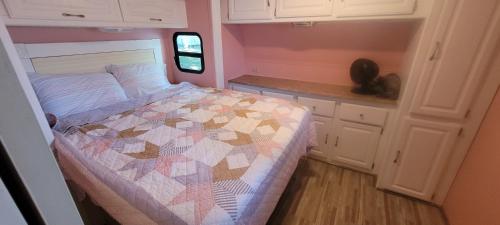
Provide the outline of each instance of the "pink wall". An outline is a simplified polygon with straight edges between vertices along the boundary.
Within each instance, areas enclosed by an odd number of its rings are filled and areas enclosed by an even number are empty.
[[[311,28],[299,28],[289,24],[272,24],[242,25],[235,27],[223,26],[224,54],[229,51],[237,51],[229,54],[237,56],[239,51],[244,51],[243,57],[232,57],[230,61],[225,60],[225,70],[229,67],[243,67],[243,73],[262,75],[299,80],[346,85],[350,85],[349,68],[352,62],[357,58],[364,57],[372,59],[378,63],[381,68],[381,73],[395,72],[399,71],[406,48],[414,32],[415,22],[340,22],[336,23],[320,23]],[[231,73],[226,73],[226,80],[238,76],[230,69]],[[224,40],[237,40],[228,43]],[[238,65],[226,65],[226,64],[240,63]],[[244,61],[243,66],[240,61]]]
[[[243,41],[243,35],[241,31],[240,25],[223,25],[222,28],[223,54],[225,84],[227,87],[227,81],[242,75],[246,73],[246,69],[245,66],[246,62],[245,55],[245,49]]]
[[[168,31],[164,41],[170,55],[174,54],[172,43],[172,39],[174,32],[197,32],[202,36],[205,61],[205,70],[203,74],[186,73],[179,71],[173,63],[173,71],[176,81],[186,81],[202,86],[206,86],[215,87],[216,85],[214,60],[213,37],[212,30],[210,4],[210,0],[186,0],[186,4],[188,15],[188,20],[189,28],[185,29],[171,29]]]
[[[471,147],[449,192],[443,207],[449,219],[451,225],[500,225],[500,119],[500,92],[498,92],[491,106]],[[500,51],[498,54],[494,70],[496,74],[500,74]]]

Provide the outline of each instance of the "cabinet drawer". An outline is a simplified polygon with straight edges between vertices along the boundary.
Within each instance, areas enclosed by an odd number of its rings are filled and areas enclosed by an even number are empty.
[[[145,0],[141,1],[131,0],[120,0],[120,4],[122,11],[123,17],[125,22],[153,23],[173,24],[177,24],[181,25],[185,23],[186,17],[186,11],[185,2],[180,0]]]
[[[232,90],[242,92],[250,93],[255,94],[257,94],[261,95],[260,90],[252,88],[252,87],[236,85],[232,85]]]
[[[384,126],[388,114],[387,110],[373,107],[363,106],[343,103],[340,107],[340,113],[339,118],[343,120],[356,122],[380,126]]]
[[[11,18],[28,19],[39,19],[75,21],[86,21],[119,22],[123,21],[118,0],[82,0],[76,1],[54,0],[3,0]]]
[[[298,97],[298,103],[308,107],[313,113],[314,114],[326,116],[333,117],[335,110],[336,106],[336,102],[334,101],[316,99],[303,97]]]
[[[280,93],[267,91],[262,91],[262,95],[271,97],[283,99],[291,101],[295,101],[295,97],[292,95]]]

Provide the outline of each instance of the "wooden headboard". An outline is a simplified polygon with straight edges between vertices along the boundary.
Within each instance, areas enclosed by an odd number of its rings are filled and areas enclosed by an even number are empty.
[[[80,42],[58,43],[34,44],[17,44],[15,45],[22,62],[27,72],[37,72],[43,74],[87,73],[100,72],[105,72],[105,65],[116,64],[118,65],[140,63],[164,63],[161,43],[160,39],[154,39],[150,40],[105,41],[99,42]]]

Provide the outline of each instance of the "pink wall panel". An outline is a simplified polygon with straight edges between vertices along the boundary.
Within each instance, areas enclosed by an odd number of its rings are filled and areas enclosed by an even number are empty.
[[[48,27],[7,27],[12,38],[15,43],[47,43],[70,42],[102,41],[123,40],[133,40],[148,39],[163,38],[163,30],[159,29],[139,29],[121,33],[110,33],[102,32],[95,28],[70,28]]]
[[[224,68],[224,75],[226,87],[228,79],[232,79],[242,75],[242,74],[246,73],[245,49],[243,45],[243,36],[239,25],[223,25],[222,28],[223,54]]]
[[[449,192],[443,207],[449,219],[450,225],[500,225],[500,163],[500,92],[498,92],[485,118],[482,123],[481,127],[459,171]],[[496,74],[500,74],[500,53],[497,57],[495,70]]]
[[[292,79],[346,85],[350,85],[349,68],[351,63],[357,58],[364,57],[372,59],[379,64],[382,73],[398,72],[400,68],[405,51],[414,31],[415,22],[340,22],[336,23],[320,23],[311,28],[305,28],[295,27],[291,24],[271,24],[241,25],[235,28],[228,29],[228,24],[224,27],[232,32],[223,32],[223,39],[232,40],[230,36],[241,32],[241,37],[236,38],[242,43],[244,51],[244,57],[237,57],[245,59],[244,65],[238,65],[244,68],[244,73]],[[233,49],[232,44],[224,42],[225,54]],[[226,79],[237,75],[226,73]],[[236,48],[234,51],[241,51],[241,48]],[[234,60],[225,63],[234,63],[235,59]],[[230,55],[238,55],[234,52]]]
[[[164,41],[170,55],[174,54],[172,43],[174,43],[172,39],[174,32],[197,32],[202,36],[205,60],[205,70],[203,74],[184,73],[178,70],[173,63],[173,71],[175,79],[179,82],[182,81],[190,82],[200,86],[204,86],[215,87],[216,85],[215,72],[213,42],[212,25],[211,23],[210,0],[186,0],[186,4],[188,15],[188,20],[189,28],[185,29],[170,29],[166,36]]]

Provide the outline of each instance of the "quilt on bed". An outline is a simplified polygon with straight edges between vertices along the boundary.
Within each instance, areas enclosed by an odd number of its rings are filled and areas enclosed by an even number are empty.
[[[283,179],[286,183],[290,177],[281,178],[274,171],[279,171],[289,158],[296,159],[305,153],[305,148],[294,150],[298,140],[309,140],[311,120],[310,112],[304,107],[284,100],[226,90],[201,88],[188,84],[181,84],[160,94],[132,104],[126,104],[77,115],[63,121],[56,136],[56,148],[70,152],[104,183],[129,202],[159,224],[247,224],[253,214],[262,202],[271,179]]]

